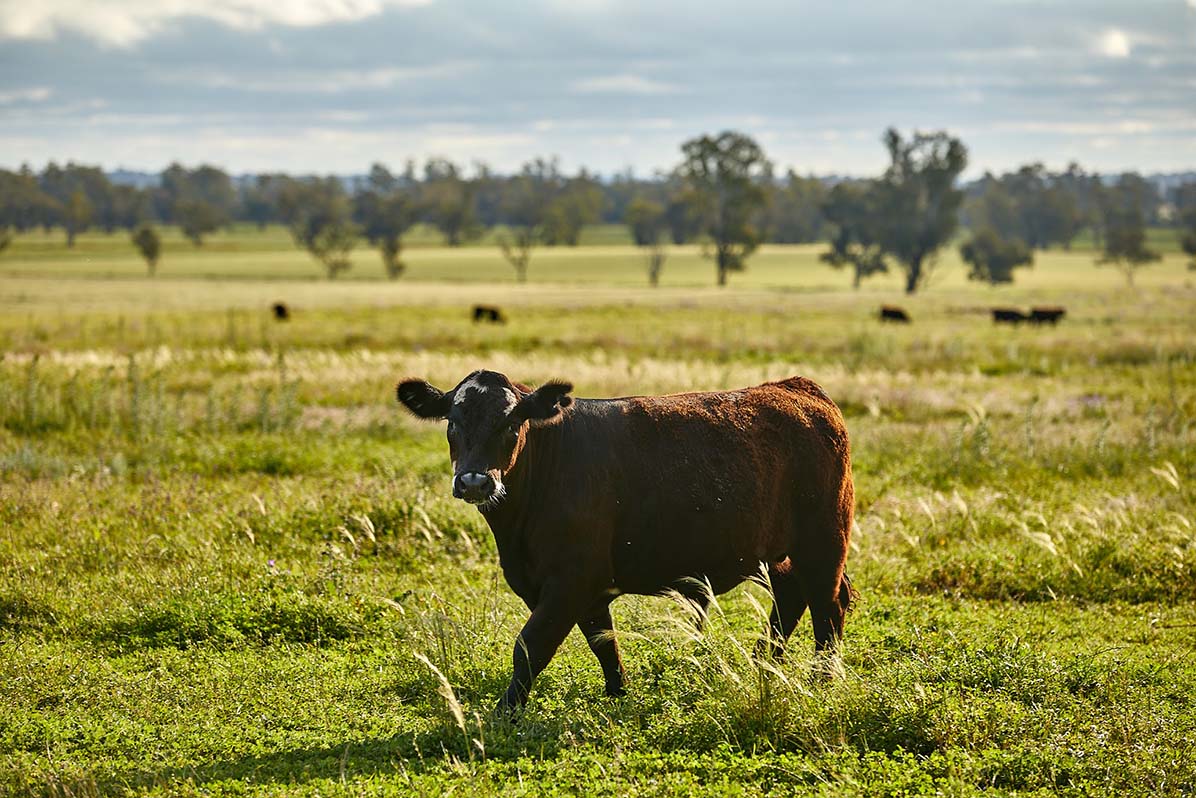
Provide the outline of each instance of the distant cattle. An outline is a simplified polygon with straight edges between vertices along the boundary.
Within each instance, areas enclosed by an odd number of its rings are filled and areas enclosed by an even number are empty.
[[[287,321],[290,317],[290,312],[288,307],[285,303],[277,302],[272,305],[272,312],[276,321]]]
[[[852,525],[854,496],[848,435],[840,410],[818,385],[802,376],[733,391],[603,399],[572,399],[570,384],[551,381],[534,390],[493,371],[475,371],[446,394],[423,380],[405,380],[396,387],[399,401],[417,417],[446,420],[455,497],[476,505],[493,532],[505,580],[532,612],[513,649],[513,677],[498,707],[506,712],[524,704],[531,686],[574,626],[581,630],[603,670],[608,695],[624,694],[624,671],[608,605],[618,596],[680,593],[702,618],[712,597],[767,572],[774,598],[767,649],[777,657],[804,611],[810,610],[817,650],[834,652],[854,592],[844,570]]]
[[[495,306],[475,305],[472,310],[472,318],[475,323],[487,322],[490,323],[506,323],[506,318],[501,309]]]
[[[1016,325],[1029,320],[1029,317],[1019,309],[1013,308],[994,308],[991,310],[993,322],[997,324],[1011,324]]]
[[[1063,318],[1066,313],[1065,308],[1056,306],[1047,306],[1045,307],[1032,307],[1029,319],[1030,322],[1037,325],[1046,324],[1055,325]]]
[[[911,318],[903,308],[885,305],[880,308],[879,317],[880,321],[887,322],[903,323],[907,324],[911,322]]]

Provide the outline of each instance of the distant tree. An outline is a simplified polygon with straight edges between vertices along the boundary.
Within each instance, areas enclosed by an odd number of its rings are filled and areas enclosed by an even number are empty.
[[[987,172],[981,179],[971,187],[962,207],[962,214],[968,226],[974,230],[985,229],[990,230],[1002,238],[1022,237],[1023,229],[1021,216],[1019,209],[1006,181]]]
[[[1058,183],[1040,162],[1021,167],[1017,172],[1003,176],[1001,180],[1012,201],[1018,225],[1015,233],[1025,244],[1034,249],[1041,249],[1057,243],[1068,245],[1080,228],[1082,220],[1077,200]]]
[[[11,245],[13,238],[13,234],[11,229],[6,225],[0,226],[0,253],[2,253]]]
[[[1124,275],[1129,287],[1133,287],[1135,274],[1138,269],[1160,259],[1160,255],[1146,246],[1146,215],[1142,201],[1140,180],[1137,176],[1123,175],[1116,184],[1104,190],[1101,200],[1103,239],[1103,253],[1097,264],[1110,264]]]
[[[290,181],[279,193],[279,210],[287,224],[296,243],[305,249],[323,265],[331,280],[351,267],[351,252],[357,241],[360,232],[351,219],[351,208],[340,181],[335,178],[327,178],[301,181]]]
[[[366,188],[358,193],[354,201],[354,216],[370,244],[379,247],[386,273],[390,279],[398,279],[405,270],[405,264],[401,260],[402,238],[418,219],[420,209],[410,189],[404,187],[379,165],[375,165]]]
[[[338,219],[329,221],[316,229],[306,242],[306,248],[314,257],[322,263],[330,279],[335,279],[340,273],[351,269],[351,253],[356,245],[359,233],[358,228],[346,219]]]
[[[659,283],[659,279],[667,253],[662,241],[666,226],[666,210],[660,203],[641,197],[636,197],[627,204],[625,219],[636,245],[646,249],[648,257],[648,273],[650,284],[655,288]]]
[[[42,189],[36,176],[28,167],[23,167],[15,173],[0,169],[0,227],[11,227],[20,233],[40,227],[48,229],[61,219],[63,209],[61,203]]]
[[[421,203],[426,220],[440,231],[450,247],[460,246],[463,242],[479,237],[481,230],[477,217],[474,185],[463,177],[458,167],[447,159],[431,159],[425,164]]]
[[[91,223],[93,212],[93,207],[81,189],[76,189],[70,195],[63,209],[62,220],[66,232],[68,248],[73,248],[77,234],[88,229]]]
[[[1103,189],[1099,176],[1085,173],[1079,165],[1072,162],[1065,172],[1055,175],[1054,183],[1057,188],[1071,198],[1077,213],[1077,232],[1085,227],[1090,227],[1098,244],[1101,236],[1100,195]],[[1070,240],[1063,243],[1064,249],[1069,249],[1071,244]]]
[[[1191,259],[1188,265],[1189,270],[1196,270],[1196,182],[1189,182],[1180,186],[1174,191],[1173,202],[1175,210],[1175,220],[1180,228],[1181,242],[1181,248]]]
[[[853,287],[858,289],[865,277],[888,271],[889,267],[879,242],[881,234],[877,205],[878,197],[875,181],[862,181],[857,183],[847,182],[838,183],[828,193],[821,206],[822,214],[835,230],[830,238],[831,249],[820,256],[821,260],[835,268],[851,267],[853,271]]]
[[[1033,265],[1033,251],[1018,238],[1006,238],[991,228],[985,227],[974,232],[970,240],[964,243],[960,249],[962,258],[970,267],[968,279],[985,282],[991,285],[1013,283],[1013,269],[1020,267]]]
[[[291,179],[283,175],[262,174],[257,176],[252,183],[244,188],[241,195],[241,217],[255,225],[260,230],[264,230],[269,223],[280,221],[280,215],[278,205],[279,191]]]
[[[105,231],[111,233],[119,229],[132,231],[150,215],[149,197],[146,192],[129,185],[114,185],[110,193],[108,205],[102,211],[98,222]]]
[[[691,189],[677,179],[672,179],[666,187],[667,199],[665,206],[665,220],[672,243],[678,245],[689,243],[697,238],[701,233],[701,220],[697,212],[697,203]]]
[[[131,238],[133,244],[146,262],[148,274],[151,278],[156,275],[156,271],[161,252],[161,241],[159,235],[152,226],[145,224],[136,229]]]
[[[496,238],[504,258],[514,267],[517,282],[526,282],[528,268],[534,247],[543,241],[545,224],[549,208],[561,189],[562,181],[556,161],[539,158],[525,165],[520,173],[508,180],[503,196],[503,213],[506,219],[507,229]]]
[[[202,246],[204,236],[219,230],[227,221],[227,217],[216,207],[207,201],[199,199],[185,199],[177,201],[173,209],[173,218],[179,226],[183,235],[197,247]]]
[[[583,226],[599,221],[605,200],[601,186],[583,170],[578,176],[567,181],[551,200],[545,212],[543,242],[550,246],[558,245],[577,246]]]
[[[760,231],[752,220],[765,206],[767,198],[764,183],[769,174],[769,165],[762,150],[754,140],[740,133],[728,131],[714,137],[706,135],[685,142],[682,146],[684,158],[677,171],[689,190],[687,199],[700,223],[700,229],[710,240],[716,265],[717,285],[726,286],[728,272],[744,270],[747,258],[760,244]]]
[[[801,177],[790,169],[783,183],[772,186],[766,225],[768,240],[780,243],[800,244],[818,241],[825,235],[826,220],[823,214],[822,207],[829,193],[823,181],[813,177]]]
[[[905,292],[910,295],[923,286],[931,270],[935,253],[951,239],[959,222],[959,208],[964,194],[954,184],[968,163],[968,151],[961,141],[944,133],[916,133],[906,142],[896,130],[890,128],[883,138],[889,153],[889,167],[876,185],[879,197],[880,225],[879,243],[882,250],[896,260],[905,274]]]

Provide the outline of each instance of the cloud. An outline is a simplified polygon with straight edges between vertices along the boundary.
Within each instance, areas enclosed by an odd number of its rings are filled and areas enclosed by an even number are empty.
[[[610,94],[657,95],[678,93],[679,87],[672,84],[653,80],[629,73],[618,74],[581,79],[571,82],[570,87],[573,91],[590,94]]]
[[[340,22],[351,22],[380,14],[387,6],[406,7],[425,5],[431,0],[34,0],[0,0],[0,38],[53,40],[62,32],[77,33],[111,47],[127,48],[153,35],[175,21],[186,18],[211,20],[235,30],[254,30],[269,25],[311,27]]]
[[[383,67],[368,69],[299,69],[265,72],[256,69],[239,72],[223,70],[182,70],[169,72],[156,76],[159,81],[169,84],[256,93],[309,93],[338,94],[355,91],[387,89],[404,84],[458,77],[472,70],[473,64],[461,61],[411,67]]]
[[[40,103],[46,101],[52,94],[52,90],[46,87],[34,87],[26,89],[21,89],[5,91],[0,91],[0,106],[12,105],[19,103]]]
[[[1109,28],[1097,40],[1095,48],[1098,53],[1110,58],[1127,58],[1131,52],[1130,40],[1124,32],[1116,28]]]

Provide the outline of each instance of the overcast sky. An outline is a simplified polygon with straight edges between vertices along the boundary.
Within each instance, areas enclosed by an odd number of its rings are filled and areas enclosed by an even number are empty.
[[[374,160],[394,165],[436,154],[510,170],[534,155],[558,155],[568,170],[584,164],[605,174],[631,167],[640,175],[674,165],[683,138],[734,127],[756,137],[778,165],[812,173],[874,174],[885,162],[880,137],[884,127],[946,129],[963,138],[971,152],[970,175],[1040,159],[1057,168],[1072,160],[1103,171],[1166,171],[1196,168],[1196,0],[822,0],[778,2],[547,0],[535,2],[468,0],[0,0],[0,166],[68,160],[156,171],[171,161],[212,163],[234,171],[364,172]]]

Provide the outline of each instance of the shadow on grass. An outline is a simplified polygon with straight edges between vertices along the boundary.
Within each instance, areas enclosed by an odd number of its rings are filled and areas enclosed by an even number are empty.
[[[453,724],[425,731],[346,741],[342,744],[314,746],[220,760],[197,765],[128,771],[94,781],[98,792],[105,793],[189,784],[199,788],[227,783],[241,785],[294,785],[323,780],[341,781],[367,777],[417,776],[438,771],[471,760],[511,761],[530,754],[542,760],[556,757],[560,749],[560,729],[553,725],[534,721],[518,724],[495,720],[473,729],[469,739]],[[474,741],[479,736],[487,739],[484,757]]]

